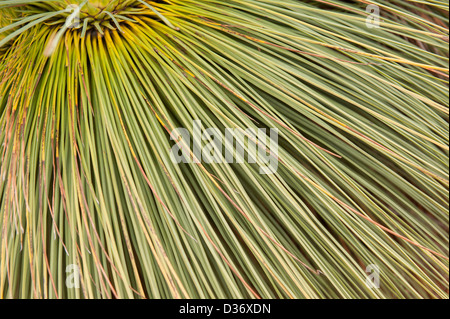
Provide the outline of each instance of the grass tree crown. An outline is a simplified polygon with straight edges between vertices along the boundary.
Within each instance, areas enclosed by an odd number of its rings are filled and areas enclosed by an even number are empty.
[[[448,178],[448,1],[434,0],[347,1],[249,0],[120,0],[100,1],[0,0],[0,298],[448,298]],[[182,161],[172,161],[173,132],[180,128],[193,138],[197,121],[225,136],[227,129],[242,133],[274,128],[277,133],[277,171],[273,174],[260,174],[260,167],[235,156],[228,161],[195,161],[195,150],[187,147]],[[249,148],[251,135],[242,139],[242,149]],[[377,277],[377,284],[367,285],[367,278]],[[367,10],[368,2],[380,10]]]

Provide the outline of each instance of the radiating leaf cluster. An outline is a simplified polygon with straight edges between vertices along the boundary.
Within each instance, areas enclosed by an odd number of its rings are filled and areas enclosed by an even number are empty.
[[[360,1],[238,0],[94,1],[4,0],[0,2],[0,292],[1,298],[448,298],[449,245],[448,182],[448,1]],[[179,126],[191,131],[194,120],[201,120],[205,128],[278,128],[280,136],[279,167],[275,175],[261,175],[256,164],[174,164],[170,158],[171,132]],[[65,28],[69,4],[82,5],[80,28]],[[366,266],[377,265],[381,271],[381,290],[366,286]],[[382,15],[381,28],[367,28],[367,4],[378,5]],[[80,268],[81,289],[70,289],[66,284],[70,264]]]

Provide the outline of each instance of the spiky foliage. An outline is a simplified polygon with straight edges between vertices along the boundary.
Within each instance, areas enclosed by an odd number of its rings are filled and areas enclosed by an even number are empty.
[[[242,0],[90,1],[4,0],[0,2],[0,77],[0,223],[1,227],[0,296],[4,298],[362,298],[448,298],[448,18],[448,1],[352,1]],[[192,122],[200,119],[206,128],[278,128],[280,133],[279,168],[275,175],[261,175],[256,164],[174,164],[168,155],[171,148],[170,132],[178,126],[192,130]],[[366,287],[366,265],[377,264],[381,271],[381,290]],[[366,5],[377,4],[382,12],[381,28],[366,27]],[[66,288],[66,266],[77,264],[81,271],[81,289]],[[80,27],[63,26],[74,10],[65,10],[68,4],[80,5]]]

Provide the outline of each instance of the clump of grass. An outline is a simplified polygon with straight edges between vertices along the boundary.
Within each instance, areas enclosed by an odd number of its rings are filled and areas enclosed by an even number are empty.
[[[448,298],[448,1],[302,1],[240,0],[100,1],[2,0],[0,6],[0,296],[4,298]],[[278,173],[264,176],[254,164],[174,164],[170,159],[170,131],[180,126],[190,130],[195,119],[215,128],[278,128],[280,136]],[[365,7],[372,2],[380,7],[383,20],[380,28],[367,28]],[[366,287],[366,266],[377,265],[381,271],[381,290]],[[68,288],[66,268],[73,264],[80,270],[81,289]],[[80,25],[77,29],[66,24],[73,11],[66,9],[71,3],[79,6]]]

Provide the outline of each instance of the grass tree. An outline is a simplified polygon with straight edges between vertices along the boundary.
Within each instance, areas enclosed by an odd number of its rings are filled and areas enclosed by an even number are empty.
[[[309,1],[291,0],[176,0],[154,1],[128,0],[0,0],[0,298],[448,298],[449,244],[448,194],[448,0]],[[278,170],[273,174],[260,174],[259,166],[251,163],[173,163],[170,153],[174,128],[185,128],[192,134],[194,120],[216,130],[272,128],[278,129]],[[380,270],[381,289],[373,289],[366,284],[368,266]],[[80,289],[72,289],[67,280],[71,268],[80,274]],[[382,16],[377,26],[377,9]]]

